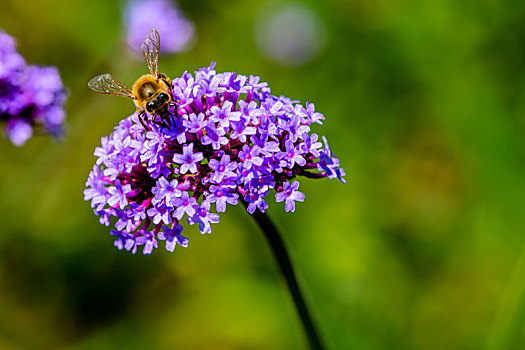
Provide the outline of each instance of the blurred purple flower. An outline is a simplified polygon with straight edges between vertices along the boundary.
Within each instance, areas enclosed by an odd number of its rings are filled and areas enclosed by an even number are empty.
[[[268,2],[262,5],[257,17],[255,24],[255,35],[258,46],[264,56],[277,63],[284,66],[298,66],[307,62],[316,56],[323,48],[325,44],[326,31],[325,24],[315,11],[307,5],[296,1],[290,2]]]
[[[22,146],[36,131],[40,133],[44,132],[54,137],[60,137],[63,133],[63,124],[65,117],[64,104],[67,94],[61,80],[57,69],[53,67],[28,66],[22,56],[16,52],[15,40],[7,34],[0,30],[0,122],[5,124],[4,131],[15,146]]]
[[[89,176],[84,194],[104,224],[109,224],[109,215],[117,217],[116,229],[111,232],[116,237],[115,246],[135,253],[141,245],[145,254],[149,254],[157,245],[157,239],[165,240],[167,251],[173,251],[176,245],[188,246],[188,238],[181,236],[184,218],[189,225],[198,224],[201,233],[212,232],[211,224],[219,222],[219,213],[226,212],[227,204],[237,205],[239,200],[247,202],[247,212],[254,213],[256,209],[264,212],[268,207],[265,197],[274,189],[277,202],[285,201],[285,211],[294,211],[296,202],[304,201],[304,194],[298,191],[300,176],[311,178],[338,178],[344,182],[344,172],[323,136],[324,145],[318,141],[318,135],[310,132],[310,127],[325,118],[308,103],[306,108],[290,98],[272,96],[266,83],[260,83],[258,77],[247,77],[233,73],[216,73],[214,64],[193,74],[187,73],[173,80],[173,95],[182,94],[185,98],[160,118],[150,118],[146,131],[135,113],[120,123],[109,137],[102,137],[102,146],[95,149],[96,164]],[[250,130],[244,138],[240,137],[244,130]],[[178,136],[172,138],[175,128]]]
[[[191,44],[195,35],[195,29],[193,23],[184,16],[175,1],[165,0],[129,0],[124,12],[124,20],[126,28],[127,42],[131,50],[136,51],[141,45],[144,38],[153,27],[158,31],[162,39],[161,46],[161,53],[171,54],[180,52],[186,50]]]

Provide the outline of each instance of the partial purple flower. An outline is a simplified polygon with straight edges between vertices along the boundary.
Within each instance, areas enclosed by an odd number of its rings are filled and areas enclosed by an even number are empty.
[[[226,203],[228,203],[235,206],[238,202],[237,200],[239,196],[238,194],[230,192],[230,188],[226,186],[220,187],[215,185],[211,185],[209,189],[211,193],[205,198],[211,203],[216,203],[216,211],[219,213],[226,211]]]
[[[4,131],[14,145],[21,146],[35,133],[39,134],[44,133],[54,137],[59,137],[63,135],[63,125],[65,117],[64,104],[67,96],[67,92],[62,83],[58,71],[55,67],[42,67],[34,65],[28,66],[22,56],[16,52],[15,40],[0,29],[0,124],[4,124]]]
[[[212,145],[213,150],[218,150],[229,142],[229,139],[225,136],[226,134],[225,128],[221,127],[216,127],[215,122],[209,122],[205,128],[206,134],[202,136],[201,141],[203,145]]]
[[[299,114],[300,116],[305,117],[308,123],[317,123],[323,125],[322,120],[326,119],[325,118],[321,113],[315,112],[315,108],[314,104],[306,102],[306,109],[302,108],[300,109],[302,110]]]
[[[181,197],[181,191],[177,188],[178,182],[175,178],[170,182],[163,177],[162,177],[157,181],[157,185],[151,190],[155,197],[153,200],[153,204],[161,203],[163,200],[167,207],[171,207],[175,206],[175,201],[176,203],[177,197]]]
[[[211,228],[210,223],[219,223],[219,215],[214,213],[210,213],[210,203],[206,201],[202,201],[202,205],[194,204],[195,213],[192,217],[188,217],[188,223],[192,225],[199,223],[199,228],[201,233],[211,233]]]
[[[178,200],[176,204],[176,208],[173,214],[173,217],[180,221],[183,217],[185,214],[189,217],[193,216],[195,214],[195,210],[194,205],[196,205],[196,199],[193,197],[189,197],[188,191],[187,193],[186,190]]]
[[[268,193],[268,191],[260,193],[261,192],[256,191],[252,191],[252,192],[246,195],[244,199],[248,204],[247,211],[251,214],[253,214],[257,208],[258,209],[264,213],[265,211],[268,207],[268,205],[264,199],[264,198]]]
[[[158,239],[167,241],[165,247],[168,252],[173,252],[177,244],[185,248],[188,246],[188,239],[180,234],[183,230],[183,225],[177,224],[174,229],[164,226],[162,231],[158,233]]]
[[[222,107],[214,106],[211,107],[211,113],[210,120],[219,123],[220,128],[228,128],[230,123],[230,122],[239,121],[241,113],[239,112],[232,112],[233,103],[230,101],[225,101]]]
[[[284,66],[298,66],[303,64],[314,58],[323,48],[325,44],[326,31],[325,24],[316,12],[307,5],[299,2],[270,2],[264,4],[259,11],[255,25],[255,29],[256,41],[260,50],[264,56],[277,63]]]
[[[295,212],[295,201],[303,202],[305,197],[304,193],[297,191],[299,185],[299,181],[294,181],[291,185],[288,181],[284,183],[282,191],[276,193],[276,201],[279,202],[285,201],[285,211],[290,211]]]
[[[191,173],[197,173],[197,167],[196,163],[200,162],[203,158],[203,154],[201,152],[193,153],[193,143],[191,143],[183,146],[183,154],[174,154],[173,161],[178,164],[181,164],[180,174],[184,174],[189,171]]]
[[[13,144],[17,146],[23,146],[28,139],[32,137],[33,133],[33,128],[30,121],[26,119],[18,118],[13,118],[8,120],[5,129],[5,131]]]
[[[147,33],[154,27],[158,31],[162,38],[161,53],[174,54],[186,50],[191,44],[195,35],[195,29],[193,23],[187,19],[178,7],[175,1],[165,0],[129,0],[125,9],[124,18],[126,29],[127,42],[131,50],[136,50],[140,47],[143,40]]]
[[[239,159],[242,161],[244,169],[249,169],[251,168],[253,164],[260,166],[262,165],[264,161],[262,157],[259,156],[261,150],[259,146],[255,145],[250,147],[249,145],[244,145],[240,153],[239,154]]]
[[[302,167],[306,164],[306,161],[302,155],[303,150],[302,150],[300,145],[295,146],[293,141],[290,139],[285,142],[286,151],[280,153],[283,160],[287,163],[287,167],[291,169],[294,167],[295,163]]]
[[[122,210],[128,203],[127,196],[125,195],[131,191],[131,185],[129,184],[122,186],[120,180],[116,180],[115,185],[109,188],[109,193],[110,195],[108,199],[108,204],[111,206],[116,206],[117,203],[119,206]]]
[[[210,168],[214,170],[213,174],[211,179],[213,183],[220,184],[224,178],[230,178],[235,177],[238,175],[234,172],[237,168],[237,163],[230,161],[230,155],[223,155],[220,161],[216,159],[211,159],[209,163]]]
[[[325,148],[321,150],[319,158],[321,159],[317,164],[318,170],[325,172],[328,178],[332,179],[337,177],[341,182],[346,183],[346,181],[344,178],[345,174],[344,169],[340,168],[339,163],[339,159],[334,157],[331,151],[325,136],[322,137],[325,144]]]
[[[141,231],[141,236],[137,237],[135,241],[136,245],[144,245],[143,252],[143,254],[147,255],[151,254],[154,248],[158,248],[158,243],[156,239],[156,235],[151,232],[143,231]]]
[[[189,119],[185,120],[184,121],[184,125],[188,130],[188,132],[192,133],[196,133],[203,130],[207,124],[207,121],[205,120],[205,116],[203,113],[199,113],[197,116],[194,112],[189,115]]]
[[[167,206],[165,205],[158,205],[160,206],[155,206],[149,209],[148,209],[147,213],[150,218],[151,218],[153,223],[158,225],[161,221],[165,224],[167,224],[171,223],[171,217],[170,212]]]
[[[116,236],[117,238],[114,242],[115,247],[116,247],[120,250],[124,249],[128,251],[132,250],[133,248],[133,254],[135,254],[136,250],[136,243],[134,237],[130,234],[126,232],[115,230],[111,230],[111,235]]]

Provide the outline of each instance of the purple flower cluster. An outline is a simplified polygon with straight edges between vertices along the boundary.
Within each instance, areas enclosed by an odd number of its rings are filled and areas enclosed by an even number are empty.
[[[166,0],[129,0],[125,9],[124,18],[127,34],[127,42],[130,48],[134,51],[140,46],[147,33],[154,27],[160,34],[163,39],[161,49],[161,53],[173,54],[183,51],[191,44],[195,34],[195,29],[193,23],[184,16],[174,1]]]
[[[198,224],[201,233],[211,233],[211,223],[219,222],[219,213],[225,212],[228,205],[235,205],[244,200],[250,214],[257,210],[264,212],[268,207],[266,197],[273,188],[276,192],[276,202],[285,202],[285,211],[295,211],[295,202],[304,200],[305,195],[299,191],[299,181],[295,180],[299,175],[311,178],[338,178],[344,183],[344,173],[323,136],[324,146],[310,129],[312,123],[322,124],[323,115],[316,112],[313,104],[306,103],[306,108],[291,99],[272,96],[267,85],[255,76],[245,76],[234,73],[216,73],[213,63],[210,67],[201,69],[193,75],[187,72],[174,80],[172,93],[175,101],[163,115],[151,115],[144,127],[137,112],[121,121],[109,137],[103,137],[101,147],[96,147],[95,154],[98,158],[89,176],[84,194],[103,224],[109,226],[111,216],[118,218],[112,233],[116,237],[115,246],[134,252],[143,245],[143,254],[149,254],[158,244],[157,240],[165,240],[167,251],[173,251],[177,244],[186,247],[189,239],[181,235],[183,228],[181,224],[184,220],[190,225]]]
[[[65,116],[63,106],[67,94],[59,75],[58,70],[54,67],[44,67],[33,65],[27,65],[24,59],[16,50],[15,40],[7,34],[0,30],[0,123],[6,124],[3,129],[14,145],[21,146],[36,132],[44,132],[56,137],[61,136],[63,131],[62,127]]]

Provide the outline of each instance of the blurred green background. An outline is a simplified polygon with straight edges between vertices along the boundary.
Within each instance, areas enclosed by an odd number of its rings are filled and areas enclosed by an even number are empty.
[[[506,0],[455,1],[361,0],[305,1],[325,24],[326,46],[315,58],[299,67],[284,67],[269,60],[257,48],[254,30],[263,1],[186,1],[179,5],[196,26],[197,40],[190,51],[177,55],[161,57],[160,69],[172,77],[217,62],[216,70],[258,75],[268,82],[274,94],[314,103],[327,120],[312,130],[326,136],[347,173],[348,184],[325,180],[301,180],[306,201],[297,205],[295,213],[284,213],[284,204],[271,201],[269,213],[281,229],[316,320],[330,349],[521,349],[525,348],[525,185],[523,179],[525,171],[525,2]],[[129,100],[92,93],[85,84],[93,76],[107,71],[129,86],[147,69],[143,61],[133,59],[124,46],[120,3],[116,1],[2,0],[0,27],[18,40],[18,47],[29,63],[57,66],[70,93],[67,108],[68,135],[60,145],[44,137],[31,139],[23,149],[12,146],[4,137],[0,141],[0,349],[48,348],[77,349],[123,348],[230,349],[295,349],[307,346],[295,312],[266,243],[249,216],[240,208],[230,206],[210,235],[202,235],[193,227],[185,228],[191,244],[170,254],[162,247],[149,256],[117,251],[108,232],[83,199],[84,184],[94,162],[93,150],[134,107]]]

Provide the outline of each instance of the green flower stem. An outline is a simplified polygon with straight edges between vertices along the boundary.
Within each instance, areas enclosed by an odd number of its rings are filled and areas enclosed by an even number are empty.
[[[266,214],[256,210],[251,216],[253,217],[263,233],[268,242],[290,292],[294,303],[300,318],[311,348],[316,350],[320,349],[324,349],[318,332],[314,324],[298,284],[291,262],[290,258],[283,241],[276,227]],[[243,200],[243,204],[247,207],[247,203]]]

